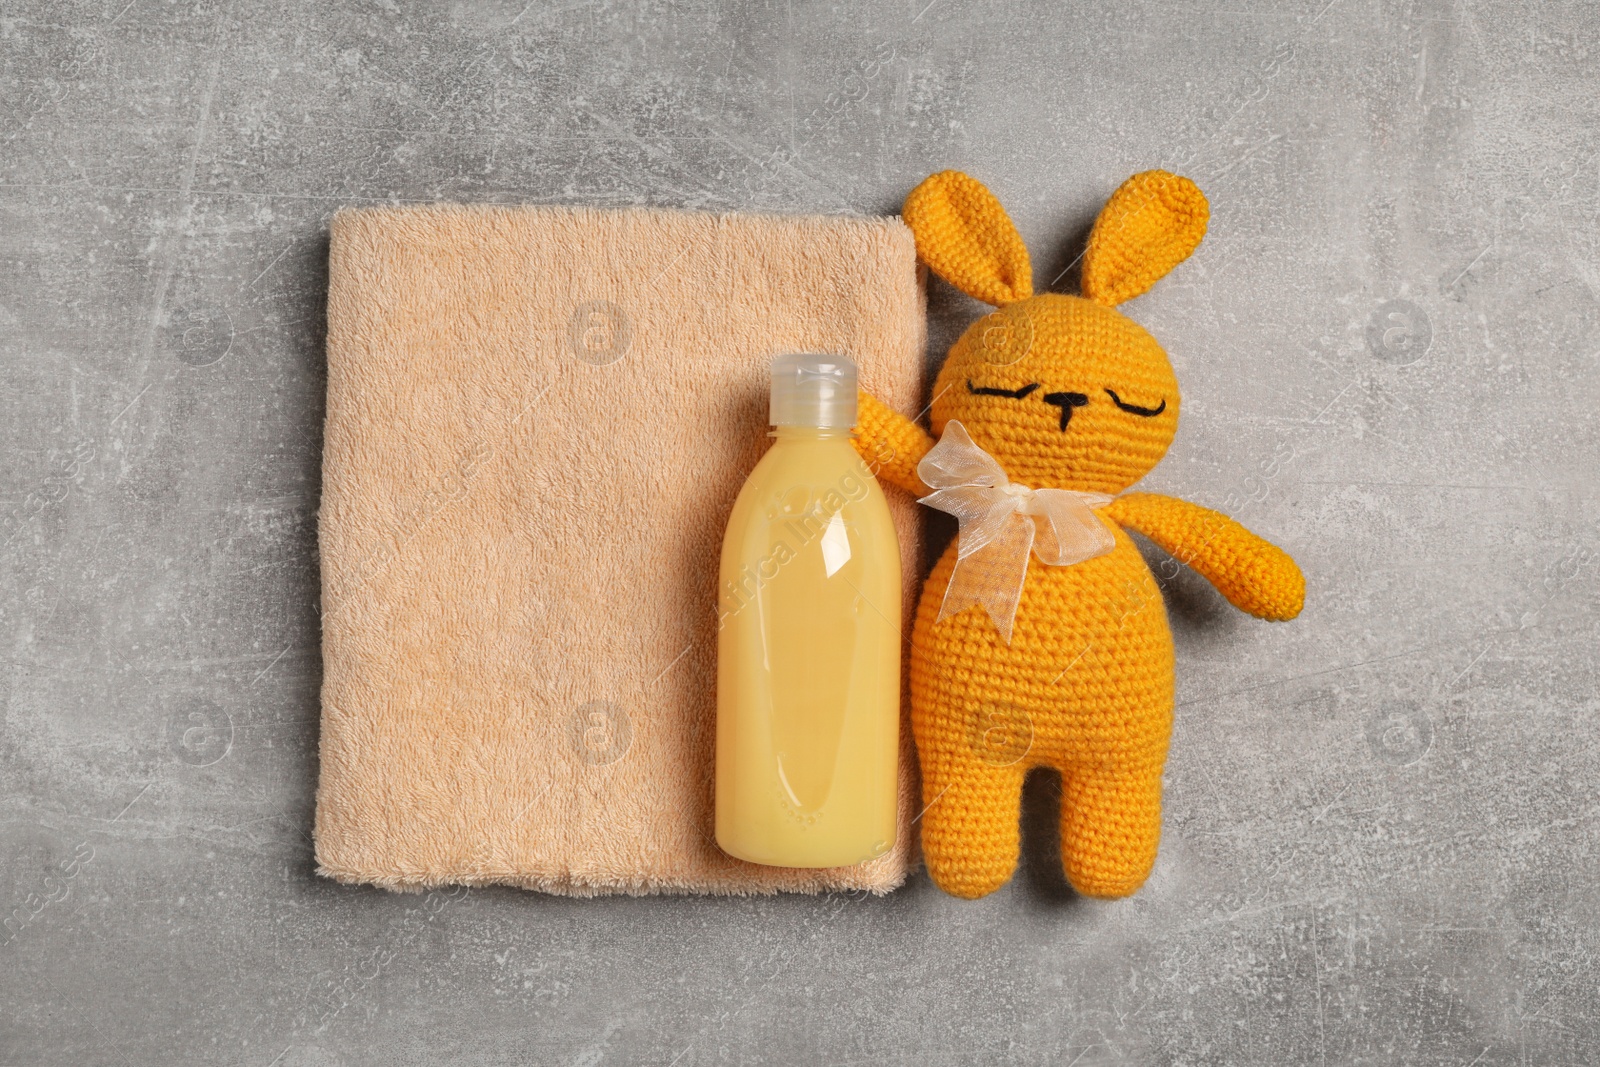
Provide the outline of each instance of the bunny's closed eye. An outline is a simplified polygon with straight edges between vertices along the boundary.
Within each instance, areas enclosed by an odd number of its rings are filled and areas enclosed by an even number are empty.
[[[1118,395],[1115,391],[1108,388],[1104,391],[1110,396],[1116,406],[1121,410],[1143,417],[1153,417],[1163,413],[1167,405],[1164,397],[1156,408],[1143,407],[1125,402]]]
[[[997,396],[1018,399],[1023,399],[1040,387],[1039,382],[1032,383],[1015,390],[1011,390],[995,387],[975,387],[970,379],[967,382],[970,394]]]

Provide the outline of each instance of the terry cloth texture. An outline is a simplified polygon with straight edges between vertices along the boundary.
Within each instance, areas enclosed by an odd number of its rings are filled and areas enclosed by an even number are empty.
[[[320,532],[325,677],[315,843],[320,872],[339,880],[412,890],[444,884],[508,884],[567,894],[694,892],[731,894],[862,889],[885,893],[902,882],[911,859],[916,783],[909,728],[902,728],[901,831],[893,851],[859,867],[807,870],[755,866],[725,856],[713,842],[717,570],[724,527],[739,488],[766,447],[769,361],[784,350],[846,353],[859,363],[863,383],[892,406],[910,413],[921,393],[924,309],[911,234],[899,220],[728,216],[666,211],[434,207],[342,211],[332,223],[328,317],[328,388]],[[913,501],[893,501],[907,577],[920,574]]]

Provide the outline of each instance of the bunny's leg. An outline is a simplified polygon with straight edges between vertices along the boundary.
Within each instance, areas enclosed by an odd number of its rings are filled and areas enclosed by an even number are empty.
[[[1061,818],[1061,849],[1064,872],[1075,889],[1085,896],[1108,898],[1129,896],[1143,884],[1155,862],[1161,822],[1162,755],[1099,767],[1075,767],[1064,770]]]
[[[977,758],[966,741],[964,730],[940,728],[962,722],[960,710],[941,707],[922,719],[928,727],[917,732],[923,779],[922,845],[929,874],[941,890],[970,900],[989,894],[1009,880],[1017,864],[1020,844],[1020,806],[1024,766],[993,766]]]
[[[1020,843],[1020,800],[1023,775],[1010,769],[980,768],[938,786],[924,802],[930,805],[923,818],[922,842],[929,875],[946,893],[973,900],[991,893],[1009,880],[1018,862]],[[925,781],[925,793],[936,782]]]

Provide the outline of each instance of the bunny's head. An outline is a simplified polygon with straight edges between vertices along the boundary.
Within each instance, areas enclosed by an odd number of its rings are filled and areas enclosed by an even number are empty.
[[[1014,481],[1032,486],[1118,493],[1140,479],[1163,457],[1175,434],[1179,409],[1178,385],[1164,351],[1146,331],[1114,308],[1143,292],[1194,251],[1206,229],[1209,205],[1191,181],[1162,171],[1138,173],[1119,188],[1096,219],[1083,260],[1082,297],[1050,293],[1034,295],[1028,251],[1001,205],[983,185],[963,173],[948,171],[929,177],[908,196],[903,215],[915,236],[919,256],[936,273],[962,291],[999,309],[971,326],[952,348],[934,386],[930,420],[937,435],[951,419],[962,421],[975,443],[995,457]]]

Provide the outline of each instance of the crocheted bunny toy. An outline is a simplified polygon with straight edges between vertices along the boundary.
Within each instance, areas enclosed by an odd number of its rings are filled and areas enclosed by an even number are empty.
[[[1024,775],[1034,765],[1054,766],[1062,775],[1060,838],[1064,872],[1079,894],[1124,897],[1141,887],[1154,864],[1160,830],[1161,779],[1174,715],[1174,651],[1161,593],[1127,530],[1136,530],[1210,581],[1235,607],[1266,620],[1289,620],[1303,608],[1304,579],[1291,557],[1224,515],[1171,497],[1125,491],[1158,463],[1175,435],[1180,405],[1177,381],[1162,347],[1115,307],[1145,291],[1195,250],[1207,227],[1208,203],[1192,181],[1161,171],[1138,173],[1118,189],[1096,220],[1083,260],[1081,296],[1033,292],[1029,254],[1000,203],[976,179],[952,170],[929,177],[909,195],[903,210],[923,262],[953,286],[999,309],[976,323],[953,345],[934,385],[930,424],[939,441],[863,392],[857,448],[880,477],[959,517],[960,533],[933,568],[922,593],[912,637],[911,711],[923,782],[922,842],[930,875],[943,890],[966,899],[986,895],[1009,880],[1018,859],[1020,799]]]

